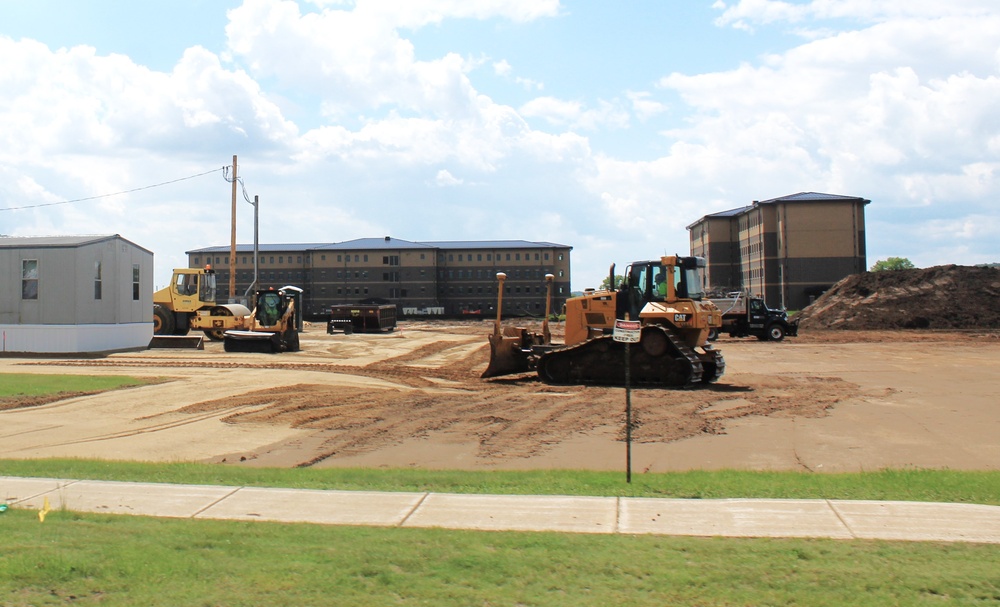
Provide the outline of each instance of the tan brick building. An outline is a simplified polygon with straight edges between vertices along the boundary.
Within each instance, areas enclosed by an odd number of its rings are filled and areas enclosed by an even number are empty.
[[[257,272],[262,287],[293,285],[304,289],[303,306],[306,317],[323,317],[331,305],[359,303],[395,303],[402,313],[465,314],[495,314],[497,272],[505,272],[504,315],[544,315],[546,290],[545,274],[553,274],[553,310],[559,310],[570,293],[570,246],[551,243],[516,240],[415,242],[387,237],[361,239],[329,244],[267,244],[258,246]],[[189,268],[213,264],[224,298],[228,295],[230,246],[216,246],[188,251]],[[240,244],[236,249],[236,293],[242,297],[253,281],[254,263],[253,246]]]
[[[755,201],[750,205],[706,216],[688,226],[692,254],[707,258],[706,288],[723,291],[746,290],[763,296],[769,305],[800,310],[833,284],[848,275],[863,272],[867,269],[865,243],[865,206],[871,202],[864,198],[809,192],[762,201]]]

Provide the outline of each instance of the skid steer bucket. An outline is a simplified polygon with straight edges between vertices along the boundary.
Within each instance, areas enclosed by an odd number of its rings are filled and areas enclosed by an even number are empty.
[[[534,340],[526,329],[514,327],[504,327],[502,332],[496,331],[488,337],[490,348],[490,361],[488,366],[480,378],[488,378],[530,371],[528,352]]]
[[[224,333],[224,348],[226,352],[243,352],[276,353],[281,351],[280,333],[261,331],[245,331],[231,330]]]
[[[187,336],[167,335],[154,335],[148,346],[149,349],[169,348],[180,349],[191,349],[204,350],[204,335],[201,334]]]

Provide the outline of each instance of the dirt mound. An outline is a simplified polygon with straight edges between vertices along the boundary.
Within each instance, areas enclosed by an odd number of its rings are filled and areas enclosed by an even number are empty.
[[[947,265],[922,269],[870,272],[850,276],[840,281],[799,314],[801,328],[860,330],[903,329],[1000,329],[1000,269],[994,268]]]

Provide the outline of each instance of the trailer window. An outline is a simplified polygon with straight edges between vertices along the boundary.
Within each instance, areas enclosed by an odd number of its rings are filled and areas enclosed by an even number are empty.
[[[102,300],[102,266],[101,261],[95,261],[94,284],[94,300]]]
[[[32,259],[22,260],[22,299],[29,300],[38,300],[38,279],[39,275],[38,264],[38,260]]]

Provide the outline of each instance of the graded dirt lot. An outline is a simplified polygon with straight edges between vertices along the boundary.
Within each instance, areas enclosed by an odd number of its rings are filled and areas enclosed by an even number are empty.
[[[203,461],[245,466],[340,466],[478,469],[625,469],[624,388],[543,385],[532,374],[479,380],[487,362],[489,322],[403,322],[395,333],[327,335],[318,324],[302,334],[302,352],[276,355],[225,353],[220,344],[207,342],[205,350],[153,350],[89,359],[0,357],[0,373],[132,375],[164,379],[160,384],[51,401],[0,400],[0,458],[84,457],[152,461]],[[997,332],[857,331],[807,331],[779,343],[722,338],[715,344],[726,356],[727,372],[718,384],[691,390],[634,389],[633,471],[731,468],[769,470],[855,471],[899,467],[1000,470],[1000,410],[996,394],[1000,381],[1000,337]]]

